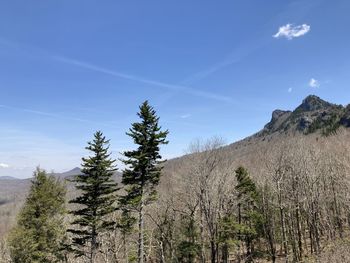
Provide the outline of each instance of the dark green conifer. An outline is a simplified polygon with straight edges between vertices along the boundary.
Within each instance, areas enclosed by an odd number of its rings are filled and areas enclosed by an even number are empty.
[[[180,242],[178,246],[178,258],[179,262],[189,263],[193,263],[196,262],[196,259],[200,253],[200,249],[201,247],[199,241],[199,236],[195,220],[193,212],[191,215],[182,217],[181,224],[183,238]]]
[[[131,137],[138,148],[134,150],[124,152],[125,159],[123,161],[127,167],[123,172],[122,182],[126,187],[126,195],[122,197],[120,201],[122,206],[130,210],[137,211],[138,215],[139,232],[138,253],[138,262],[143,263],[144,259],[143,243],[144,217],[144,206],[153,200],[154,200],[156,193],[155,187],[159,182],[162,168],[161,163],[161,156],[159,152],[159,146],[163,144],[167,144],[166,137],[169,131],[161,131],[161,128],[158,123],[159,119],[156,115],[155,110],[145,101],[140,107],[140,111],[138,115],[142,121],[134,123],[127,134]]]
[[[86,149],[93,153],[87,158],[82,158],[82,174],[75,177],[72,181],[76,183],[76,189],[79,190],[80,195],[69,202],[78,205],[76,210],[70,212],[74,217],[72,224],[74,228],[68,230],[73,234],[72,244],[72,248],[76,256],[86,256],[90,262],[94,262],[98,250],[99,244],[98,239],[99,235],[105,231],[112,230],[115,224],[107,216],[116,210],[116,197],[117,185],[113,179],[113,175],[116,170],[115,160],[110,158],[109,147],[109,141],[103,136],[102,132],[98,131],[94,135],[93,141],[88,143]]]
[[[243,167],[239,167],[236,171],[237,184],[235,188],[237,190],[238,204],[238,236],[240,240],[245,241],[247,250],[247,260],[249,263],[252,259],[253,247],[254,249],[253,243],[254,239],[255,239],[261,235],[263,222],[261,213],[258,208],[259,196],[256,186],[252,179],[250,177],[247,170]]]
[[[233,216],[228,214],[224,216],[219,220],[218,225],[218,233],[219,237],[218,240],[220,245],[221,243],[222,257],[222,263],[228,263],[229,261],[229,251],[230,247],[237,245],[238,231],[240,230],[240,226],[237,222]]]
[[[123,255],[126,260],[129,258],[128,251],[128,238],[131,234],[133,230],[133,226],[135,223],[136,219],[130,215],[130,212],[126,209],[122,209],[121,212],[120,218],[119,218],[117,227],[118,227],[120,231],[122,236],[123,248]]]
[[[29,193],[24,205],[21,210],[18,217],[17,224],[12,230],[9,237],[9,245],[12,262],[17,263],[30,263],[35,262],[40,263],[57,262],[63,259],[62,244],[65,235],[65,231],[63,222],[65,211],[65,198],[66,190],[64,185],[52,176],[48,176],[44,170],[37,168],[34,174]]]

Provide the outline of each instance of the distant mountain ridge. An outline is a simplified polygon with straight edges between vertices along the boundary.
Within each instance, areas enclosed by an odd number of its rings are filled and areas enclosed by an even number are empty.
[[[82,174],[82,172],[80,168],[78,167],[76,167],[68,171],[60,173],[54,173],[56,172],[48,173],[48,174],[53,176],[59,179],[64,180],[73,179],[74,176]],[[25,180],[29,180],[32,178],[27,178],[23,179],[10,176],[0,176],[0,180],[12,181]],[[114,178],[118,181],[120,181],[122,176],[121,172],[116,171],[114,174]]]
[[[329,103],[314,95],[308,95],[294,111],[277,110],[273,111],[271,121],[265,125],[265,127],[255,135],[262,136],[270,135],[277,132],[281,133],[300,132],[306,134],[313,133],[319,131],[324,135],[328,135],[335,132],[341,126],[350,127],[350,104],[346,107],[340,105]]]
[[[76,167],[68,171],[61,173],[52,173],[50,174],[60,179],[70,179],[77,175],[78,175],[82,174],[81,169],[78,167]]]
[[[0,176],[0,180],[20,180],[18,178],[10,176]]]
[[[49,174],[54,176],[60,179],[67,179],[76,175],[81,174],[81,172],[80,168],[76,167],[77,168],[73,168],[73,169],[66,172],[60,173],[49,173]],[[19,180],[29,180],[32,178],[25,178],[25,179],[9,176],[0,176],[0,180],[18,181]]]

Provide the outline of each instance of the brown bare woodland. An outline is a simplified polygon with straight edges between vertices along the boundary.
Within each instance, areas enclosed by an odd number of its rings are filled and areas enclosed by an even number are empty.
[[[325,137],[317,133],[308,135],[296,134],[276,134],[264,137],[254,136],[224,147],[221,139],[214,138],[204,142],[197,141],[189,147],[189,153],[183,157],[171,160],[166,163],[158,190],[158,200],[146,209],[145,216],[145,262],[246,262],[250,261],[257,262],[346,262],[350,261],[349,237],[350,215],[350,131],[344,128],[338,130],[336,135]],[[229,239],[222,239],[222,220],[228,216],[237,219],[237,198],[235,170],[239,166],[244,166],[248,171],[259,192],[259,211],[263,217],[261,233],[253,242],[254,255],[247,258],[247,248],[234,231]],[[117,228],[102,237],[98,262],[136,262],[137,232],[124,234]],[[23,201],[23,195],[1,192],[1,197],[12,197],[11,202],[0,206],[0,262],[10,262],[6,245],[6,234],[13,224],[15,214]],[[190,252],[181,258],[181,244],[192,244]],[[67,262],[84,262],[67,255]],[[113,216],[115,220],[119,220],[120,216],[117,211]],[[22,186],[21,192],[27,187]]]

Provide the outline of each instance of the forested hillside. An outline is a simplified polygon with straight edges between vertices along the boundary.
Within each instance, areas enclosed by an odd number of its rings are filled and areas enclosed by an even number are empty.
[[[147,103],[140,107],[140,122],[134,123],[130,134],[136,150],[124,153],[124,161],[128,168],[115,176],[113,156],[109,155],[108,145],[113,143],[97,134],[87,149],[93,152],[89,159],[84,159],[82,171],[75,169],[73,173],[51,177],[46,174],[52,189],[67,188],[66,207],[63,220],[60,203],[55,203],[60,208],[49,215],[62,220],[62,229],[67,230],[62,237],[62,232],[54,231],[50,237],[55,236],[59,245],[48,248],[44,247],[33,248],[33,257],[40,262],[180,262],[349,262],[350,192],[350,139],[348,107],[328,103],[315,96],[309,96],[293,111],[274,111],[270,122],[259,132],[241,141],[226,146],[218,136],[207,140],[196,140],[190,144],[186,155],[162,163],[159,153],[160,147],[165,147],[167,131],[159,127],[156,112]],[[19,222],[29,215],[38,200],[44,203],[55,198],[52,194],[48,199],[37,198],[35,194],[41,191],[38,176],[46,173],[38,170],[34,181],[6,179],[1,180],[0,227],[2,240],[0,247],[0,262],[36,262],[31,259],[16,258],[15,242],[29,242],[30,236],[18,238],[21,234],[14,216],[20,211]],[[48,234],[39,227],[35,230],[47,239]],[[70,180],[62,183],[67,176]],[[46,209],[40,214],[47,215]]]

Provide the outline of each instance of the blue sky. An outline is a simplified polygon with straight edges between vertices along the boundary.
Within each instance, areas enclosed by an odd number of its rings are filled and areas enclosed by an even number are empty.
[[[183,0],[173,1],[82,1],[21,1],[14,0],[0,2],[0,116],[1,120],[0,139],[0,175],[10,175],[27,178],[37,164],[46,169],[61,172],[79,165],[81,157],[87,152],[83,149],[95,130],[102,130],[111,141],[111,148],[114,157],[120,157],[118,153],[133,147],[125,132],[136,119],[137,106],[147,98],[160,115],[162,126],[170,131],[170,144],[163,148],[163,155],[167,158],[181,155],[193,139],[221,136],[229,143],[245,137],[261,129],[269,120],[273,109],[294,109],[308,94],[315,94],[334,103],[345,104],[350,102],[349,84],[350,52],[349,16],[350,2],[346,0],[270,1],[250,0],[232,1]]]

